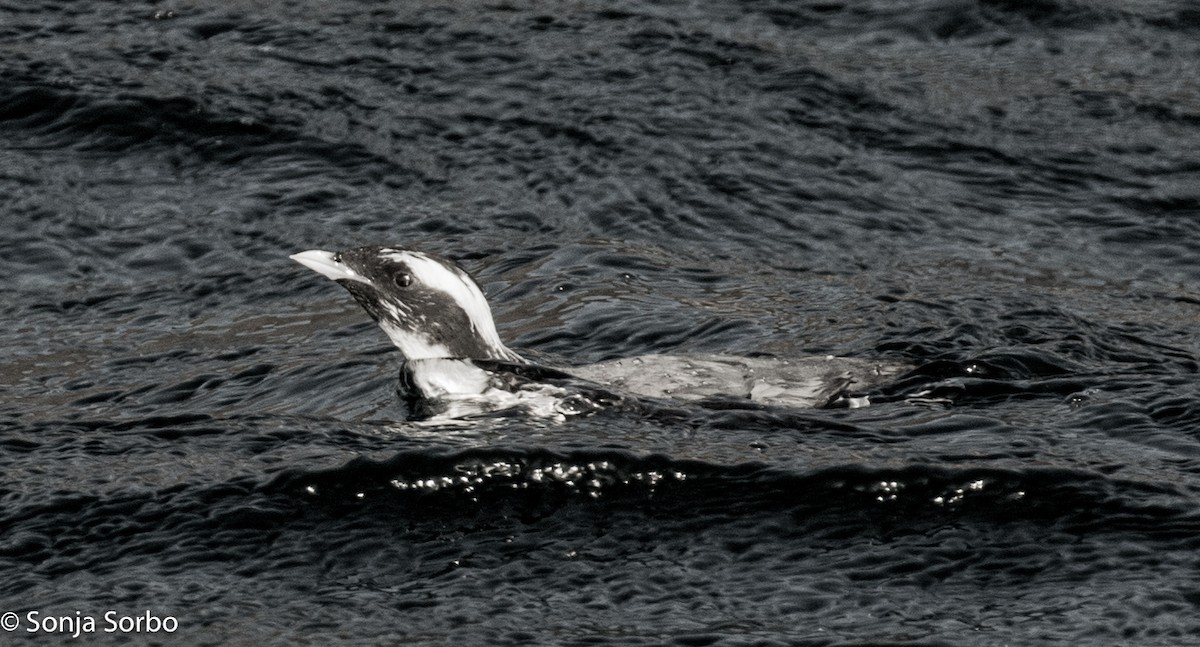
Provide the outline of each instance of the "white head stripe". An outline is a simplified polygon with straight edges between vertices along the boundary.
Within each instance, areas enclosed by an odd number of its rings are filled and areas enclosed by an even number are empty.
[[[439,290],[451,297],[467,315],[476,334],[489,346],[510,353],[502,343],[496,330],[486,298],[479,287],[465,272],[419,252],[386,249],[381,251],[383,257],[407,265],[416,280],[428,288]]]

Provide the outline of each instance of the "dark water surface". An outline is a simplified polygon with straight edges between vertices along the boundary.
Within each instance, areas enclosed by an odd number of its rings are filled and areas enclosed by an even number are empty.
[[[0,611],[20,614],[3,644],[117,643],[197,644],[614,645],[1183,645],[1200,636],[1200,294],[1200,13],[1188,1],[662,2],[487,3],[395,2],[24,2],[0,1],[0,337]],[[285,258],[299,249],[401,244],[459,257],[488,290],[502,335],[516,347],[564,363],[677,350],[791,356],[826,353],[916,363],[925,394],[905,383],[865,410],[717,409],[655,402],[559,423],[510,415],[457,425],[410,424],[395,392],[398,355],[345,292]],[[178,620],[175,633],[106,633],[105,612]],[[30,628],[29,614],[96,618],[95,631],[79,638]]]

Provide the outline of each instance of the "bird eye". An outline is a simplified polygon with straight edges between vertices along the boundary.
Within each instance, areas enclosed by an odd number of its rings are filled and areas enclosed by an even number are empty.
[[[342,256],[341,252],[338,252],[334,254],[332,259],[334,263],[342,264]]]
[[[407,288],[412,282],[412,276],[406,272],[401,272],[393,275],[393,282],[396,287],[401,288]]]

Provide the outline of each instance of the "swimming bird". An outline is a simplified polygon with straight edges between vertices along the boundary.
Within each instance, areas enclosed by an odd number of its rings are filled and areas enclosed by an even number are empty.
[[[730,398],[788,407],[861,406],[868,401],[859,393],[901,373],[907,366],[832,356],[797,358],[744,357],[715,354],[647,355],[555,369],[535,364],[506,346],[498,334],[486,297],[474,278],[457,263],[440,255],[397,247],[365,246],[334,252],[313,249],[289,256],[293,260],[340,284],[355,298],[404,356],[400,383],[416,417],[456,417],[519,407],[538,415],[564,416],[590,412],[632,396],[686,400]]]

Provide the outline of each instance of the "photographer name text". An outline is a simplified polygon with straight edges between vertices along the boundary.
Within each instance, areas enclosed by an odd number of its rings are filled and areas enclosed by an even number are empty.
[[[72,614],[52,614],[35,611],[28,611],[22,615],[11,611],[0,615],[0,629],[9,632],[22,631],[33,634],[42,633],[77,638],[83,635],[100,633],[119,634],[145,634],[174,633],[179,627],[178,620],[173,616],[160,616],[148,610],[132,615],[110,610],[97,617],[77,611]]]

